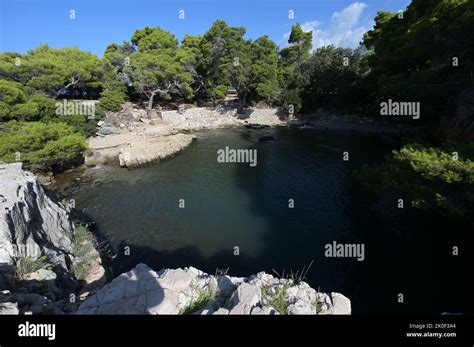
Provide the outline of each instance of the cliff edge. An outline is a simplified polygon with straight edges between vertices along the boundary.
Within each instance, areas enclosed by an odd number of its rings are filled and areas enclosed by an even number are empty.
[[[71,220],[68,208],[58,201],[57,197],[42,186],[34,175],[22,169],[21,163],[9,164],[0,163],[0,314],[203,314],[351,314],[350,300],[338,293],[319,293],[303,281],[276,278],[263,272],[247,277],[232,277],[222,272],[213,276],[192,267],[173,269],[163,269],[156,272],[144,264],[139,264],[131,270],[120,275],[107,284],[95,240],[84,227],[76,227]]]

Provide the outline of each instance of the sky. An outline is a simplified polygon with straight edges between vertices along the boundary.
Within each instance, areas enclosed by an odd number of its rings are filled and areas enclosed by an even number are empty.
[[[113,42],[120,43],[131,38],[135,30],[148,26],[158,26],[173,33],[181,40],[185,34],[199,35],[205,33],[215,19],[223,19],[231,26],[242,26],[247,29],[246,37],[254,39],[263,35],[267,35],[282,48],[286,45],[291,26],[300,21],[304,30],[313,32],[313,48],[331,44],[342,47],[357,47],[364,33],[372,28],[374,23],[373,19],[378,11],[386,11],[395,12],[406,9],[411,0],[214,0],[41,0],[0,0],[0,52],[10,51],[22,53],[43,43],[55,48],[77,46],[83,50],[91,52],[101,57],[107,45]]]

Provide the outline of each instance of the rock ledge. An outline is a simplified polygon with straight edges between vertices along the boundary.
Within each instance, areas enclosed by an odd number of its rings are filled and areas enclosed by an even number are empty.
[[[247,277],[231,277],[226,275],[214,276],[205,273],[193,267],[173,269],[162,269],[157,273],[145,264],[140,264],[128,272],[122,274],[91,296],[79,307],[77,314],[203,314],[310,314],[351,314],[351,301],[340,293],[327,294],[318,292],[312,288],[305,282],[295,283],[287,279],[279,279],[263,272]],[[280,301],[276,307],[278,301],[273,299],[283,291],[284,302]]]

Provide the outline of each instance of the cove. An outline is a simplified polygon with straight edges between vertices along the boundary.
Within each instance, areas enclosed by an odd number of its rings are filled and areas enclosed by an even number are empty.
[[[77,208],[82,209],[96,221],[96,232],[110,242],[117,256],[113,263],[114,274],[119,274],[142,262],[155,269],[193,266],[214,275],[218,269],[227,269],[232,276],[244,276],[261,271],[287,273],[301,269],[314,260],[305,280],[316,289],[341,292],[352,300],[353,313],[440,312],[455,312],[461,299],[456,299],[455,288],[444,283],[447,277],[442,278],[434,271],[441,271],[448,261],[432,250],[442,247],[441,243],[417,231],[426,229],[432,234],[445,227],[427,219],[415,221],[405,220],[390,228],[378,222],[368,209],[362,209],[361,197],[354,192],[353,171],[362,165],[378,162],[399,145],[397,139],[344,132],[277,128],[268,130],[216,130],[198,133],[196,142],[173,159],[150,166],[131,170],[116,168],[95,171],[93,181],[81,186],[74,195]],[[227,147],[258,150],[258,162],[255,167],[234,163],[221,164],[217,161],[216,152]],[[325,257],[325,244],[364,244],[364,261],[358,261],[356,257]],[[258,142],[262,135],[275,137],[276,141]],[[407,301],[402,305],[397,302],[397,295],[402,292]],[[350,161],[343,161],[344,151],[350,152]],[[125,255],[123,250],[128,245],[131,255]],[[289,207],[290,198],[294,201],[294,208]],[[185,201],[184,208],[180,208],[180,199]],[[452,300],[441,300],[448,294]]]

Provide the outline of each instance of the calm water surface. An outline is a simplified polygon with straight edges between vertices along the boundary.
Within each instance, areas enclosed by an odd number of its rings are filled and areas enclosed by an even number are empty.
[[[141,261],[158,270],[164,267],[182,267],[191,265],[213,274],[216,269],[228,269],[230,275],[247,275],[261,271],[295,271],[315,260],[306,279],[316,290],[341,292],[352,300],[354,313],[395,312],[442,312],[459,310],[454,288],[445,286],[447,280],[436,274],[439,258],[432,255],[437,246],[424,239],[413,236],[419,226],[413,225],[410,232],[396,232],[372,221],[370,212],[361,211],[352,189],[352,172],[363,164],[381,161],[397,144],[388,138],[331,132],[282,128],[267,130],[227,130],[199,133],[197,141],[188,149],[173,159],[156,165],[130,170],[115,168],[96,171],[93,184],[84,185],[74,196],[78,208],[83,208],[97,223],[97,231],[109,241],[118,255],[113,265],[115,274],[128,270]],[[217,150],[226,146],[233,148],[252,148],[258,151],[258,163],[255,168],[245,164],[223,164],[217,162]],[[324,257],[324,245],[333,241],[365,244],[365,261]],[[273,135],[278,141],[262,142],[256,141],[261,134]],[[397,302],[397,293],[406,293],[404,305]],[[130,246],[131,256],[123,255],[123,246]],[[342,161],[344,150],[349,152],[349,161]],[[294,209],[288,208],[289,199],[294,199]],[[184,199],[185,208],[179,208],[179,199]],[[237,245],[241,255],[233,255]],[[452,293],[450,300],[442,300]]]

